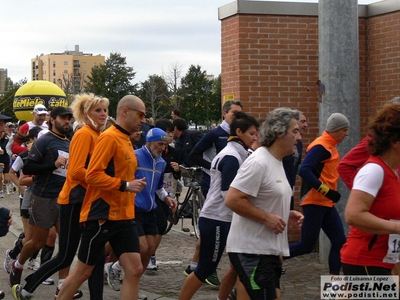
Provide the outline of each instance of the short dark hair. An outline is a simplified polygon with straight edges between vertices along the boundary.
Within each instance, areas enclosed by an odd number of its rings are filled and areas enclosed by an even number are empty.
[[[254,117],[243,112],[236,112],[234,116],[233,120],[230,126],[230,133],[231,137],[236,135],[236,130],[239,129],[243,132],[246,132],[251,126],[255,126],[258,130],[259,124],[255,118]]]
[[[173,109],[172,111],[174,114],[175,115],[179,117],[180,117],[180,113],[181,114],[179,110],[177,109]]]
[[[38,133],[43,130],[42,128],[38,126],[36,126],[32,127],[29,131],[29,139],[33,139],[38,137]]]
[[[178,130],[183,131],[187,129],[188,129],[188,125],[187,123],[184,119],[180,118],[175,118],[177,119],[174,119],[172,123],[175,128],[176,126]]]
[[[237,105],[241,107],[243,110],[243,106],[241,102],[242,101],[236,100],[228,100],[230,101],[226,101],[223,105],[223,109],[222,107],[223,112],[224,112],[228,113],[231,108],[232,105]]]
[[[159,128],[165,131],[165,132],[169,131],[173,131],[174,130],[174,126],[172,122],[170,120],[166,119],[159,119],[161,120],[157,120],[154,126],[157,128]]]

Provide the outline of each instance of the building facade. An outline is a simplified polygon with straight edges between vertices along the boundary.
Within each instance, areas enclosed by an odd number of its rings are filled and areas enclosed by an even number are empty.
[[[319,74],[318,3],[303,3],[252,1],[243,1],[237,0],[219,8],[219,17],[221,21],[222,97],[226,100],[242,100],[247,111],[256,117],[265,117],[268,112],[277,107],[289,107],[298,109],[305,113],[309,122],[309,132],[302,138],[305,146],[319,135],[319,105],[321,96],[317,82]],[[360,117],[360,138],[366,135],[370,117],[387,101],[400,94],[400,0],[385,0],[372,4],[358,6],[359,73]],[[297,240],[298,236],[292,236],[291,240]],[[294,205],[298,209],[298,202]]]
[[[105,57],[101,55],[94,55],[91,53],[84,53],[79,50],[79,45],[75,45],[75,49],[72,51],[66,51],[62,53],[58,53],[42,54],[37,56],[31,60],[31,76],[32,80],[43,80],[52,82],[60,86],[65,91],[69,93],[77,93],[81,92],[85,82],[85,77],[91,74],[92,67],[105,63]]]

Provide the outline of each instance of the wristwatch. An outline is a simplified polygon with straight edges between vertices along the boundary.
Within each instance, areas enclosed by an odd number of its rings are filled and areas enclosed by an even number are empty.
[[[130,185],[128,181],[126,183],[126,189],[125,190],[129,192],[130,190],[129,191]]]

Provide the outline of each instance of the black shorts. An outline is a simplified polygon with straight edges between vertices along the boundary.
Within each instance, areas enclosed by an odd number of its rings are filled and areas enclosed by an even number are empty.
[[[155,210],[152,210],[148,212],[135,212],[135,219],[137,227],[137,229],[139,237],[147,235],[157,235],[159,234],[157,224],[157,219]]]
[[[134,220],[114,221],[105,220],[103,221],[90,221],[81,223],[81,230],[82,234],[81,239],[78,256],[79,260],[88,265],[93,266],[104,256],[105,246],[106,242],[109,241],[115,255],[119,258],[124,253],[133,252],[140,253],[140,246],[135,222]]]
[[[280,289],[280,278],[282,270],[282,265],[279,256],[271,255],[245,254],[243,253],[228,253],[231,264],[232,264],[251,299],[270,300],[276,299],[276,289]]]
[[[346,275],[391,275],[391,269],[382,267],[374,266],[361,266],[342,263],[342,266],[343,274]]]

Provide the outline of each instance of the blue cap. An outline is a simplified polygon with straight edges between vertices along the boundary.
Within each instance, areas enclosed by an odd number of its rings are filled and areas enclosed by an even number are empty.
[[[153,128],[149,130],[146,136],[146,142],[167,141],[168,141],[168,137],[166,133],[166,132],[159,128]]]

